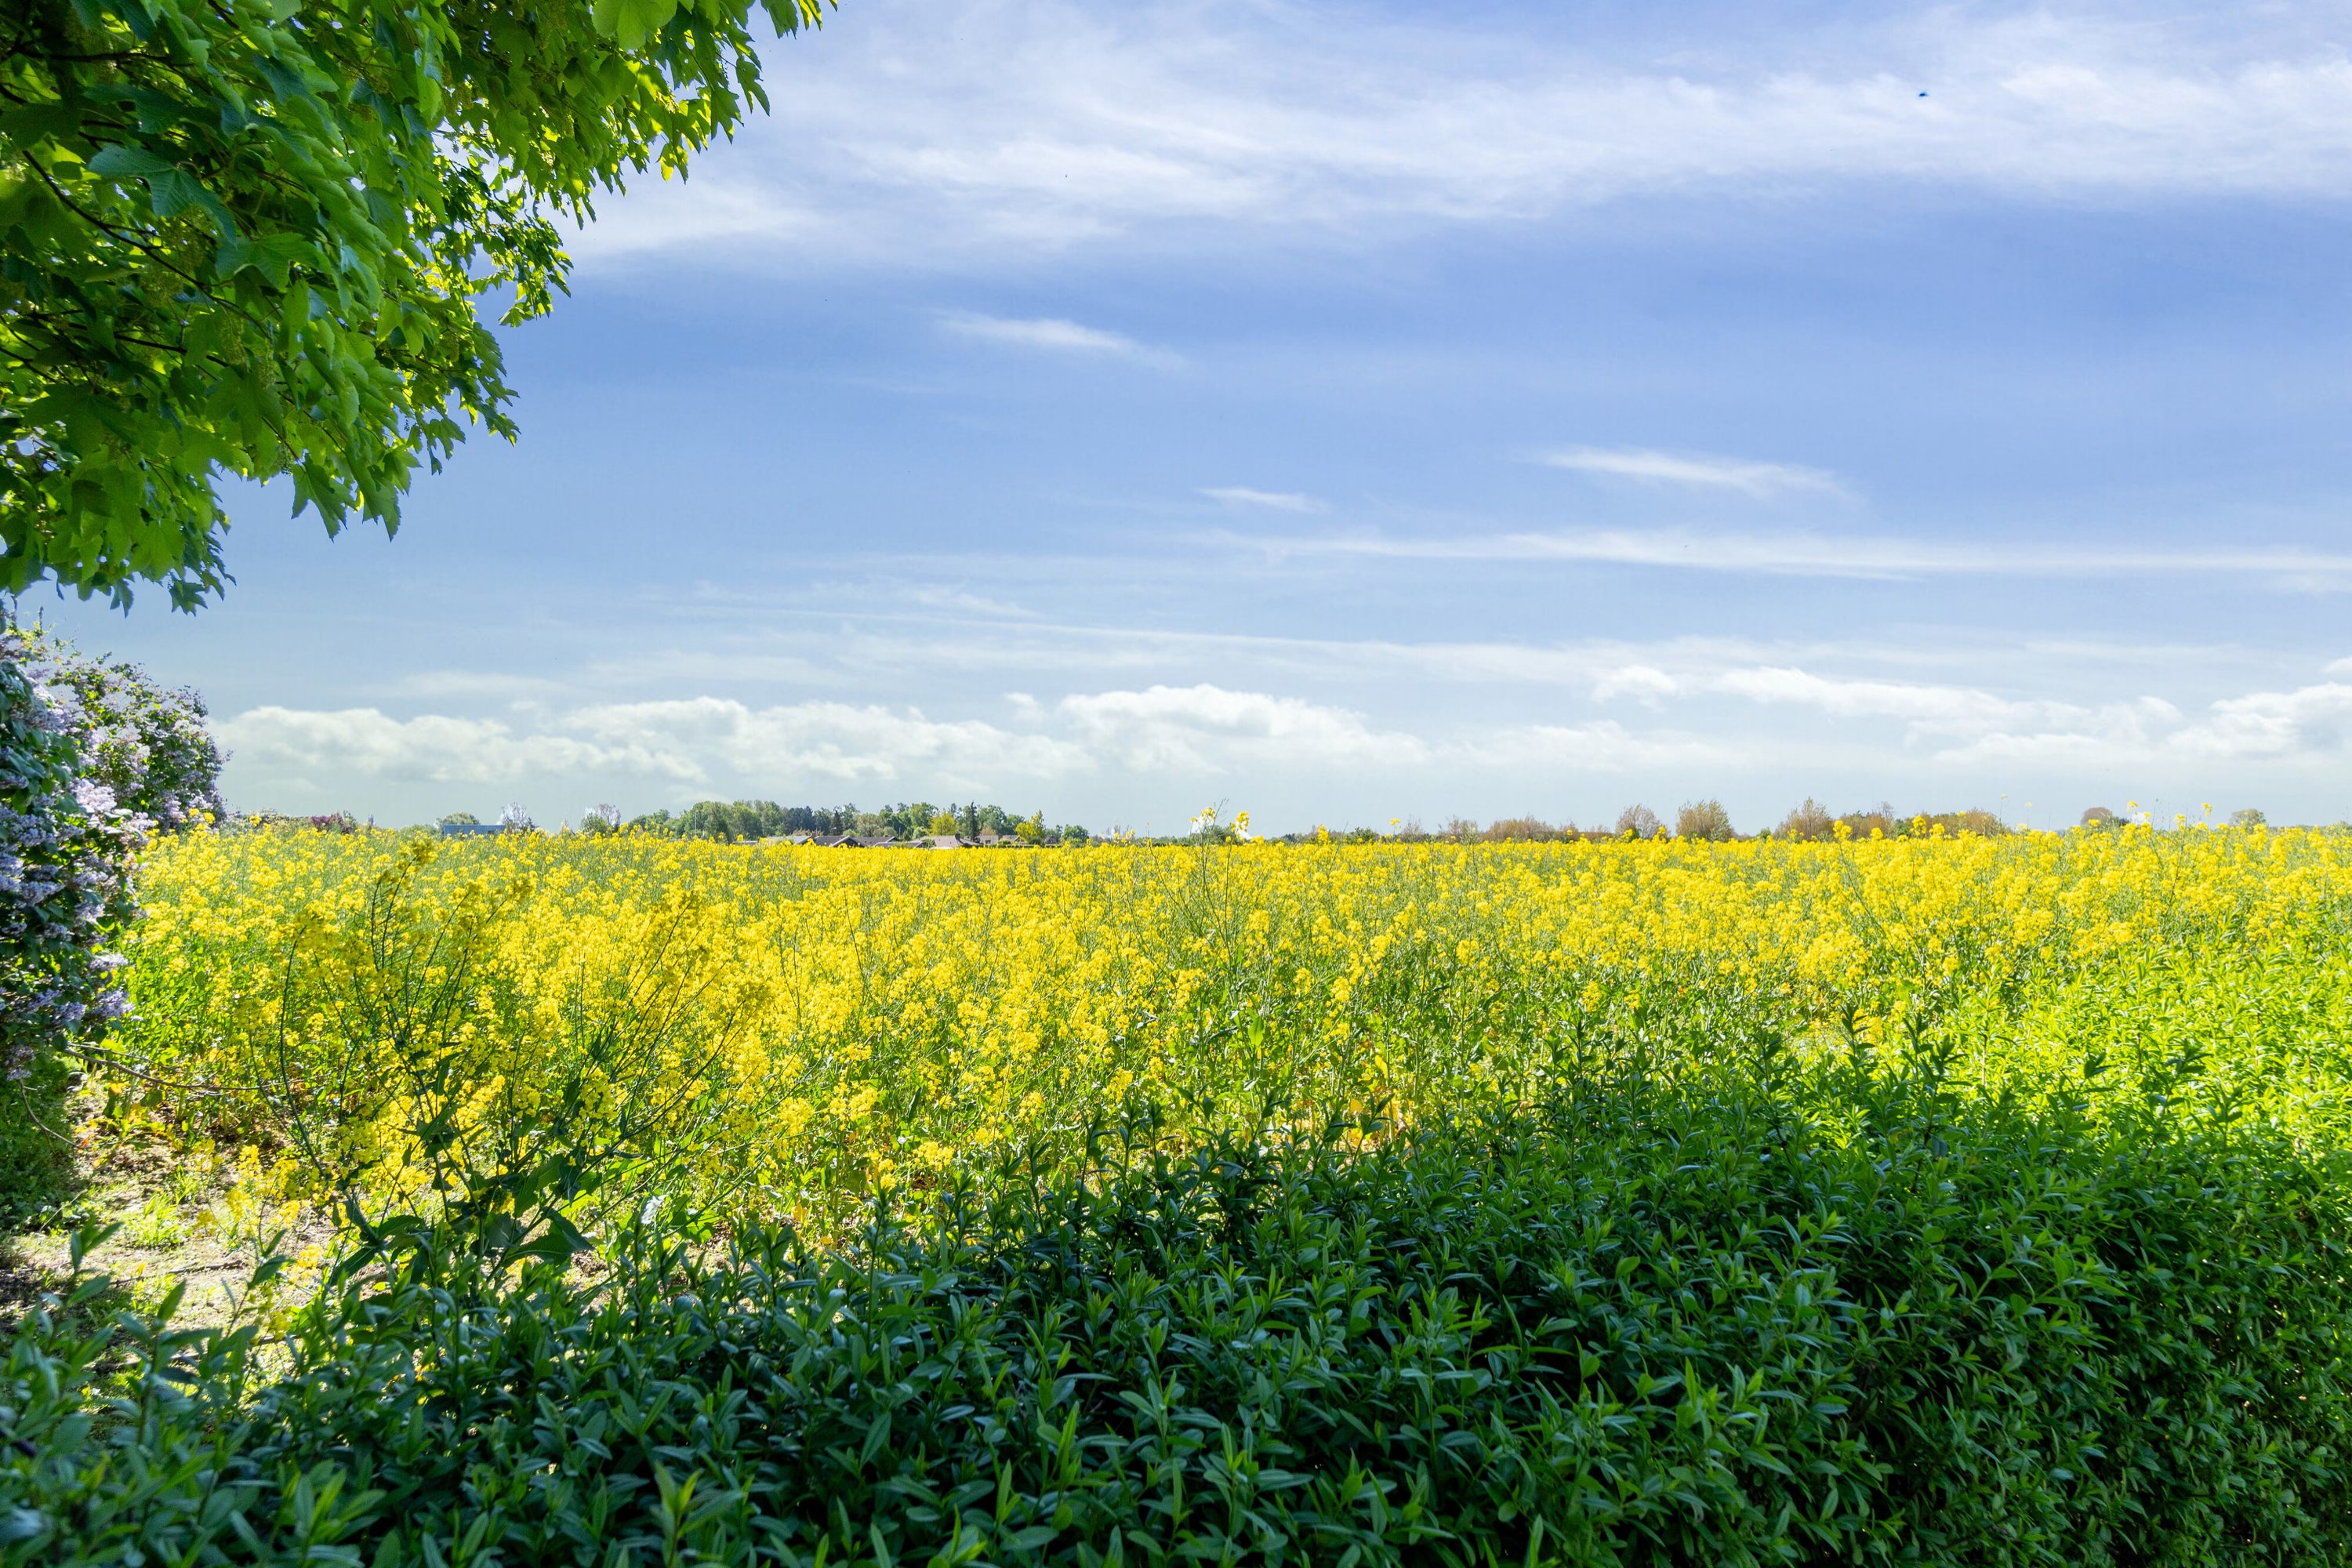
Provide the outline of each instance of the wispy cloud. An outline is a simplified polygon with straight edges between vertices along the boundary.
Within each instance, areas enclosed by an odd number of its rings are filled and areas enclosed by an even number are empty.
[[[910,0],[778,45],[762,57],[777,108],[689,183],[646,183],[583,237],[584,254],[739,241],[739,252],[935,268],[988,253],[1100,244],[1150,230],[1330,231],[1527,219],[1626,196],[1732,194],[1797,200],[1842,182],[1977,189],[2031,199],[2158,200],[2210,195],[2340,201],[2352,185],[2351,74],[2336,7],[2215,9],[2152,25],[2079,8],[1927,8],[1785,28],[1711,55],[1678,48],[1671,29],[1395,19],[1224,0],[1177,7],[1096,8],[1049,0]]]
[[[1122,358],[1165,367],[1181,363],[1181,356],[1114,331],[1089,327],[1060,318],[1010,318],[961,311],[941,313],[941,327],[959,336],[1003,346],[1070,355]]]
[[[1675,730],[1631,731],[1612,720],[1582,724],[1516,726],[1456,745],[1454,753],[1482,767],[1558,769],[1582,773],[1622,773],[1643,769],[1693,769],[1737,766],[1755,762],[1755,748],[1730,737],[1706,737]]]
[[[507,783],[533,774],[625,772],[683,781],[701,776],[693,761],[621,742],[611,743],[562,729],[522,728],[499,721],[429,714],[401,720],[373,708],[312,711],[265,705],[220,722],[219,731],[248,773],[258,769],[279,778],[330,781],[365,777],[428,784]]]
[[[1657,485],[1733,491],[1759,500],[1793,493],[1844,495],[1847,489],[1836,476],[1816,468],[1701,454],[1674,453],[1649,449],[1577,447],[1538,457],[1538,462],[1563,469]]]
[[[1201,494],[1232,507],[1255,508],[1292,513],[1322,513],[1328,510],[1326,503],[1314,497],[1301,493],[1271,491],[1244,487],[1215,487],[1202,489]]]
[[[2266,578],[2284,588],[2352,587],[2352,554],[2287,546],[2179,550],[2084,542],[2049,543],[1993,540],[1932,542],[1878,535],[1709,532],[1682,529],[1507,532],[1449,537],[1403,537],[1365,534],[1281,538],[1214,536],[1218,542],[1265,552],[1272,557],[1360,557],[1428,561],[1592,563],[1723,573],[1884,579],[1948,575],[2052,575],[2090,577],[2204,574]]]
[[[966,614],[992,618],[1034,619],[1038,613],[1016,603],[970,592],[964,589],[937,585],[919,585],[908,590],[906,596],[909,602],[926,608],[957,614]]]
[[[1430,746],[1413,735],[1375,729],[1355,711],[1289,697],[1232,690],[1202,683],[1187,688],[1162,686],[1065,698],[1055,711],[1074,725],[1091,750],[1110,753],[1129,768],[1213,773],[1241,761],[1263,766],[1407,766],[1428,761]]]

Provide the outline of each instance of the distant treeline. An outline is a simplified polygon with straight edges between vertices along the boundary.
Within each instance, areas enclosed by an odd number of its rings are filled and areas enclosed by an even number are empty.
[[[1387,828],[1314,829],[1277,836],[1278,842],[1549,842],[1672,838],[1726,842],[1749,838],[1800,841],[1935,837],[2001,837],[2019,830],[1988,809],[1902,813],[1889,804],[1836,814],[1810,796],[1772,826],[1755,833],[1740,833],[1719,801],[1710,798],[1683,804],[1670,822],[1644,804],[1630,805],[1612,819],[1583,826],[1571,820],[1553,824],[1533,814],[1487,822],[1455,816],[1432,830],[1414,818],[1391,822]],[[1023,816],[993,804],[936,805],[918,800],[864,810],[856,805],[784,805],[774,801],[701,801],[676,814],[660,809],[624,822],[617,808],[597,805],[583,814],[579,831],[593,834],[632,830],[665,837],[746,844],[804,834],[904,841],[950,834],[965,841],[1005,837],[1040,846],[1084,845],[1099,838],[1080,824],[1047,825],[1041,811]],[[1108,841],[1139,845],[1230,843],[1247,837],[1246,819],[1223,823],[1212,817],[1182,834],[1153,837],[1118,828]],[[262,811],[240,820],[353,832],[359,824],[347,814],[305,819]],[[2105,806],[2092,806],[2079,819],[2085,828],[2122,827],[2131,820]],[[2264,813],[2248,806],[2229,814],[2228,824],[2242,828],[2264,826]],[[530,821],[520,806],[510,806],[500,821],[528,828]],[[441,819],[444,824],[474,824],[473,815],[458,811]]]
[[[1015,837],[1042,844],[1086,843],[1091,837],[1087,828],[1076,824],[1047,826],[1040,811],[1023,816],[993,804],[937,805],[927,802],[904,802],[864,811],[853,803],[835,806],[781,805],[772,801],[712,801],[698,802],[677,814],[660,809],[628,821],[629,828],[667,837],[746,842],[802,833],[906,839],[943,834],[975,839],[985,834]]]
[[[1842,829],[1852,837],[1903,837],[1927,835],[1998,837],[2013,831],[1993,813],[1979,809],[1904,815],[1888,803],[1871,809],[1835,814],[1809,796],[1777,826],[1755,836],[1739,833],[1720,801],[1707,799],[1683,804],[1670,825],[1645,804],[1628,806],[1612,821],[1581,827],[1572,820],[1553,825],[1531,815],[1483,824],[1456,816],[1435,830],[1423,829],[1417,820],[1394,825],[1388,835],[1361,834],[1409,841],[1445,840],[1486,842],[1643,839],[1666,837],[1696,840],[1730,841],[1752,836],[1801,842],[1836,839]],[[2101,807],[2084,816],[2086,823],[2113,816]]]

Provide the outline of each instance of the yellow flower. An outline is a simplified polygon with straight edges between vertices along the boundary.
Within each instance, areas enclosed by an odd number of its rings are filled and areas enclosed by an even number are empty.
[[[911,856],[581,836],[445,844],[395,835],[179,834],[148,852],[145,897],[152,912],[129,939],[133,1015],[118,1027],[123,1055],[221,1094],[123,1100],[154,1133],[193,1146],[215,1135],[229,1169],[223,1228],[247,1236],[292,1204],[317,1205],[342,1172],[377,1205],[436,1201],[508,1131],[564,1114],[677,1168],[677,1195],[847,1224],[867,1172],[934,1169],[1025,1142],[1071,1148],[1139,1098],[1161,1108],[1170,1141],[1251,1130],[1273,1084],[1297,1118],[1376,1103],[1406,1122],[1497,1099],[1517,1103],[1559,1072],[1563,1053],[1656,1039],[1711,1040],[1766,1022],[1811,1051],[1870,1039],[1893,1051],[1942,1029],[1972,1044],[1948,1070],[1982,1086],[2058,1093],[2071,1040],[2116,1037],[2159,1018],[2189,1038],[2247,1026],[2228,998],[2289,997],[2245,1103],[2295,1133],[2346,1117],[2323,1045],[2352,1023],[2337,910],[2352,906],[2352,837],[2324,832],[1952,835],[1915,818],[1908,837],[1809,843],[1339,844],[1115,848],[1058,857]],[[420,1131],[436,1115],[464,1142],[464,1159],[433,1154]]]

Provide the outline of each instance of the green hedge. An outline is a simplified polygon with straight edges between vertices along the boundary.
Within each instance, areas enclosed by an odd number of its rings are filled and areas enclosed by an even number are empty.
[[[831,1255],[764,1229],[713,1245],[634,1237],[593,1289],[543,1269],[497,1291],[418,1284],[322,1303],[297,1332],[294,1372],[254,1385],[249,1341],[121,1325],[110,1338],[70,1330],[63,1309],[19,1333],[0,1391],[0,1563],[498,1564],[1300,1562],[2326,1563],[2352,1561],[2347,1404],[2348,1171],[2252,1127],[2161,1106],[1965,1104],[1829,1072],[1771,1092],[1628,1086],[1567,1096],[1540,1112],[1347,1153],[1327,1140],[1218,1149],[1079,1184],[1008,1167]],[[91,1415],[94,1364],[132,1363],[118,1402]]]

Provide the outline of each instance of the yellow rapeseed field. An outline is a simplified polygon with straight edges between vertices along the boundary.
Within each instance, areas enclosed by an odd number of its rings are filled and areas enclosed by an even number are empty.
[[[642,1175],[644,1191],[809,1219],[840,1212],[881,1184],[919,1192],[961,1159],[1096,1140],[1350,1117],[1407,1121],[1535,1094],[1578,1071],[1769,1071],[1775,1059],[1843,1051],[1888,1070],[1928,1060],[1960,1091],[2054,1096],[2099,1075],[2152,1095],[2193,1078],[2205,1102],[2331,1139],[2347,1129],[2352,837],[2321,832],[2132,828],[1836,843],[1278,846],[952,853],[736,847],[644,837],[527,837],[448,843],[419,834],[186,834],[152,854],[131,969],[135,1018],[113,1041],[125,1069],[108,1082],[121,1113],[245,1170],[247,1189],[285,1202],[362,1191],[375,1204],[444,1201],[486,1163],[530,1159],[556,1127],[593,1131],[586,1156]]]

